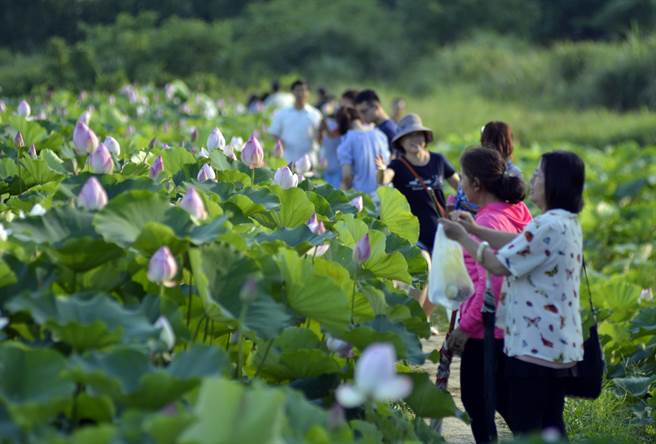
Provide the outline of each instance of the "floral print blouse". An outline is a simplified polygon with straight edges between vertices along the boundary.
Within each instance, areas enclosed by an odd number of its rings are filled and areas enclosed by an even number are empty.
[[[512,274],[506,278],[500,297],[500,302],[496,325],[505,330],[504,352],[508,356],[527,356],[555,363],[566,364],[583,360],[583,342],[579,298],[580,273],[582,262],[582,231],[575,214],[561,209],[553,209],[533,219],[516,238],[497,252],[497,257]]]

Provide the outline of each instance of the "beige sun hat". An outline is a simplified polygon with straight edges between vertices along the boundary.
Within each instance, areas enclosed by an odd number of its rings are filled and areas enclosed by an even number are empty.
[[[403,116],[399,121],[397,127],[397,131],[391,143],[398,149],[402,149],[398,142],[405,136],[415,132],[424,132],[426,135],[427,143],[433,142],[433,132],[430,128],[424,127],[419,115],[413,113]]]

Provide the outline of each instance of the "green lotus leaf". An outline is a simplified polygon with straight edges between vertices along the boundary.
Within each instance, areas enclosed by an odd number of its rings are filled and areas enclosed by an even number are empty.
[[[20,220],[15,220],[10,226],[13,231],[16,238],[23,241],[56,245],[71,238],[88,237],[93,238],[97,236],[91,223],[93,215],[92,213],[79,209],[70,207],[59,207],[50,209],[44,216],[36,216],[30,217]]]
[[[280,199],[280,210],[278,223],[280,228],[293,228],[305,224],[312,215],[314,211],[314,206],[303,190],[296,188],[292,188],[284,190],[280,190],[278,195]]]
[[[195,165],[197,162],[193,154],[181,147],[172,147],[161,152],[164,163],[164,172],[171,177],[175,176],[186,167],[190,165]],[[190,177],[188,174],[186,178]]]
[[[396,251],[389,253],[385,252],[386,241],[386,237],[384,233],[372,229],[369,234],[371,246],[371,254],[369,259],[363,263],[364,268],[370,271],[377,277],[411,283],[412,278],[408,272],[408,268],[406,260],[400,252]]]
[[[124,255],[124,250],[116,245],[102,240],[88,237],[83,237],[63,241],[61,245],[49,252],[55,263],[59,263],[77,272],[82,272],[90,270],[104,263],[118,258]]]
[[[343,215],[341,220],[334,224],[334,229],[337,231],[339,240],[346,246],[353,248],[357,242],[365,236],[368,232],[368,227],[363,221],[356,219],[351,213]]]
[[[427,418],[442,418],[450,416],[455,416],[458,412],[452,397],[449,391],[438,389],[430,379],[428,373],[408,373],[404,375],[410,377],[413,383],[413,389],[411,394],[405,401],[416,414],[417,416]]]
[[[71,400],[75,387],[73,383],[62,379],[61,374],[66,367],[67,363],[65,358],[53,350],[45,349],[30,349],[10,343],[0,344],[0,398],[7,407],[13,420],[19,425],[28,428],[46,422],[64,409]]]
[[[386,187],[379,187],[377,193],[380,199],[380,220],[387,226],[391,232],[396,234],[405,239],[414,245],[418,241],[419,227],[419,223],[416,217],[412,214],[407,199],[399,191],[394,188]]]

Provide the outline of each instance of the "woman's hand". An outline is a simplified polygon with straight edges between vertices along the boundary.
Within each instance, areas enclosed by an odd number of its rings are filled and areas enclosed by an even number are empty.
[[[447,341],[447,349],[451,351],[455,354],[461,355],[464,350],[466,342],[469,338],[468,334],[458,327],[449,334]]]
[[[381,155],[377,155],[375,159],[376,170],[383,171],[387,169],[387,165],[383,156]]]
[[[464,227],[467,232],[471,234],[475,231],[478,226],[475,221],[471,213],[467,211],[459,210],[455,210],[449,213],[449,218],[453,221],[457,222]]]
[[[464,227],[460,223],[454,222],[444,218],[440,218],[439,223],[443,226],[445,234],[448,238],[459,242],[467,236],[467,233]]]

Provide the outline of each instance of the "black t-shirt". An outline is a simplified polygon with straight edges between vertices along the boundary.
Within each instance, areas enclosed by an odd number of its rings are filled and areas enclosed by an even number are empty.
[[[388,167],[395,172],[392,183],[408,200],[412,213],[418,218],[420,225],[419,241],[432,251],[435,233],[437,229],[437,222],[439,217],[436,212],[430,196],[424,189],[421,184],[400,160],[396,159],[391,161]],[[443,182],[455,174],[455,169],[443,155],[431,152],[429,162],[424,166],[411,165],[417,173],[423,178],[426,185],[434,190],[439,203],[445,208],[446,204],[444,193],[442,187]]]

